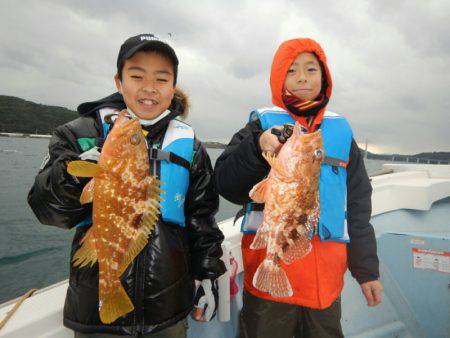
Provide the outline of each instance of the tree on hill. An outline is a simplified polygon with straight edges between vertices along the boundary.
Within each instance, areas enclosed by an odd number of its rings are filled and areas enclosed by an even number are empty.
[[[51,106],[39,104],[16,97],[0,95],[0,131],[13,133],[50,134],[57,126],[65,123],[78,117],[78,113],[63,107]]]

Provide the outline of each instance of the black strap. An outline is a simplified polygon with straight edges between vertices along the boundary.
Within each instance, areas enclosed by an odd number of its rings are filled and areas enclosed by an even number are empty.
[[[245,206],[242,208],[237,212],[233,222],[233,224],[234,226],[236,222],[240,217],[244,216],[246,211],[245,210]]]
[[[251,203],[250,208],[251,211],[263,211],[265,206],[265,204],[263,203]]]
[[[250,206],[250,211],[263,211],[264,209],[265,204],[263,203],[251,203]],[[245,215],[247,207],[247,205],[244,205],[237,213],[234,219],[233,225],[234,224],[235,224],[237,220],[241,217]]]
[[[158,149],[151,148],[150,150],[149,148],[149,158],[155,160],[171,162],[181,166],[189,170],[190,168],[190,162],[183,158],[171,152],[169,152]]]
[[[324,164],[328,164],[334,167],[342,167],[346,168],[347,166],[347,162],[342,160],[338,158],[331,157],[325,156],[325,157],[323,161]]]

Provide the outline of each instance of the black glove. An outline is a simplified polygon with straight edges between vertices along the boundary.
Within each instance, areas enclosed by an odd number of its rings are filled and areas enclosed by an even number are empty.
[[[271,131],[272,134],[276,135],[280,143],[284,144],[287,140],[288,138],[292,136],[293,130],[294,125],[292,124],[285,123],[282,130],[279,130],[275,128],[274,127]]]

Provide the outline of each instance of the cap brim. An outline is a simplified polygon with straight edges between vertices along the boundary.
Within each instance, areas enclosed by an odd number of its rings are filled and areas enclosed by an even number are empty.
[[[163,42],[161,41],[153,40],[151,41],[144,41],[140,44],[132,48],[124,54],[121,58],[121,59],[126,60],[132,57],[134,54],[147,47],[152,47],[155,51],[159,51],[162,52],[171,58],[171,60],[176,64],[174,65],[178,65],[178,59],[174,51],[170,46]]]

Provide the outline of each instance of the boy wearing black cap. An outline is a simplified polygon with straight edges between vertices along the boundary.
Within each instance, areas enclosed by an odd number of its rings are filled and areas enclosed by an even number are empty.
[[[28,202],[41,223],[76,230],[72,245],[71,259],[75,253],[91,224],[92,205],[80,205],[79,197],[87,180],[74,177],[67,173],[67,162],[78,159],[97,161],[102,144],[110,128],[111,116],[126,108],[130,116],[140,119],[148,143],[151,172],[165,182],[161,215],[147,244],[120,278],[123,285],[134,306],[133,310],[109,324],[102,323],[99,317],[98,305],[98,266],[75,268],[71,265],[69,284],[64,309],[64,326],[74,330],[76,337],[123,335],[157,337],[186,337],[186,317],[196,305],[194,318],[203,322],[212,318],[217,304],[217,290],[214,282],[226,269],[220,258],[223,236],[216,224],[214,216],[218,208],[218,195],[213,191],[212,170],[209,157],[205,149],[195,136],[191,127],[175,118],[187,113],[187,97],[176,88],[178,61],[174,49],[149,33],[130,38],[123,43],[118,56],[115,80],[118,92],[98,101],[83,103],[78,108],[79,118],[57,128],[49,144],[49,158],[40,170],[28,197]]]

